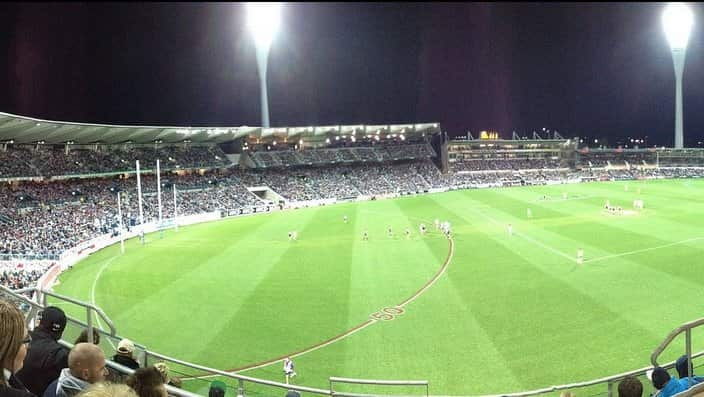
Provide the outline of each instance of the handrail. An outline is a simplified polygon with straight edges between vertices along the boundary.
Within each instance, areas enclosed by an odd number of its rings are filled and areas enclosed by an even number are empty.
[[[211,373],[211,374],[218,375],[259,384],[287,389],[290,390],[302,391],[316,394],[331,395],[330,390],[288,384],[251,377],[231,372],[227,372],[207,367],[177,359],[161,354],[147,350],[145,352],[147,357],[151,356],[191,368]]]
[[[336,377],[330,377],[329,380],[335,382],[342,382],[360,384],[380,384],[382,383],[386,385],[402,385],[419,386],[423,386],[428,385],[429,382],[427,380],[417,381],[395,380],[383,380],[361,379],[346,378]]]
[[[102,309],[92,304],[87,303],[59,294],[45,290],[37,289],[37,293],[38,292],[43,295],[43,303],[46,303],[46,295],[54,297],[77,305],[86,308],[88,313],[88,327],[92,329],[92,318],[90,315],[91,310],[96,312],[109,328],[110,330],[110,336],[116,336],[116,329],[112,321],[104,312]],[[92,334],[89,334],[89,340],[92,341]]]
[[[170,396],[183,397],[202,397],[201,395],[194,393],[166,384],[165,383],[166,390]],[[133,374],[135,370],[110,360],[106,360],[106,366],[111,368],[115,370],[120,373],[129,375]],[[59,339],[58,343],[69,349],[69,350],[73,348],[74,344]]]
[[[610,376],[582,382],[578,382],[569,384],[557,385],[525,392],[505,393],[485,396],[488,397],[521,397],[532,396],[557,391],[593,386],[602,383],[612,383],[621,380],[627,376],[638,376],[646,374],[646,372],[653,369],[652,366],[647,366],[642,368]],[[660,366],[667,369],[675,367],[676,360],[662,365]],[[692,355],[692,358],[696,358],[704,356],[704,351],[702,351]]]
[[[686,323],[678,327],[669,333],[663,341],[656,347],[651,356],[651,363],[655,366],[657,366],[657,359],[675,338],[683,332],[685,333],[685,354],[688,362],[687,369],[688,388],[691,388],[692,384],[693,371],[691,363],[692,358],[691,347],[691,330],[703,324],[704,324],[704,318],[700,318]]]
[[[694,328],[704,324],[704,318],[700,318],[686,323],[678,327],[669,333],[663,341],[656,348],[651,355],[651,362],[654,366],[658,366],[657,362],[657,358],[674,339],[676,337],[683,332],[687,332]],[[688,348],[691,348],[691,340],[688,344]]]

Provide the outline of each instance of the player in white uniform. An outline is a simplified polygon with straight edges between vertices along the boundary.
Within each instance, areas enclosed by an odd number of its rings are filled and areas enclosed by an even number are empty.
[[[578,264],[582,264],[584,259],[584,250],[581,248],[579,248],[577,254],[577,262]]]
[[[512,236],[513,234],[513,229],[512,224],[508,224],[508,232],[509,236]]]
[[[292,360],[288,357],[286,357],[284,361],[283,370],[287,385],[289,382],[289,378],[295,377],[297,375],[294,369],[294,364]]]
[[[363,233],[363,240],[368,241],[368,230],[365,230]]]
[[[529,208],[527,208],[527,218],[532,218],[532,210]]]
[[[391,238],[393,237],[393,233],[392,228],[390,225],[388,228],[388,237]]]
[[[347,224],[348,222],[348,217],[345,215],[343,218],[344,223]]]
[[[440,229],[440,221],[436,218],[434,222],[436,229]]]
[[[426,227],[424,223],[421,223],[419,227],[420,233],[421,235],[425,235],[426,231]]]

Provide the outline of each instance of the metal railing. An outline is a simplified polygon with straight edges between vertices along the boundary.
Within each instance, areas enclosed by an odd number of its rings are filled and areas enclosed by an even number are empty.
[[[374,395],[367,394],[351,393],[336,391],[334,391],[333,384],[336,383],[340,383],[364,385],[404,386],[422,386],[425,390],[425,396],[429,397],[429,382],[426,380],[417,381],[409,380],[383,380],[361,379],[333,377],[329,377],[330,396],[347,397],[369,397]]]
[[[325,395],[343,397],[358,397],[363,395],[333,391],[332,382],[341,382],[365,384],[390,385],[425,386],[427,396],[429,396],[428,381],[385,381],[330,377],[330,389],[323,389],[284,383],[242,375],[234,372],[227,372],[188,362],[151,351],[141,345],[136,345],[143,356],[142,365],[147,366],[156,361],[164,362],[199,372],[185,380],[201,380],[205,378],[220,377],[230,379],[236,382],[237,397],[245,396],[245,384],[250,383],[261,386],[272,387],[283,392],[291,390],[319,395]],[[0,295],[25,307],[28,327],[37,318],[37,314],[46,306],[48,296],[85,308],[86,318],[85,322],[67,316],[69,321],[88,331],[88,337],[92,341],[92,329],[96,329],[99,333],[108,337],[112,340],[119,340],[114,324],[106,314],[99,307],[59,294],[35,288],[25,288],[21,290],[12,290],[0,285]],[[588,381],[553,386],[524,392],[497,394],[493,396],[512,397],[526,397],[602,385],[606,386],[606,394],[610,397],[614,395],[614,385],[627,376],[643,376],[654,367],[648,366],[639,369]],[[704,351],[691,354],[691,329],[704,324],[704,317],[682,325],[671,332],[652,354],[651,363],[669,370],[675,366],[675,361],[662,364],[657,364],[657,359],[667,346],[680,334],[684,332],[686,336],[686,354],[690,360],[704,356]],[[169,395],[180,397],[200,397],[200,395],[181,389],[168,386]],[[678,396],[687,397],[704,392],[704,383],[684,391]],[[133,371],[108,361],[108,366],[128,375]],[[109,332],[95,327],[93,321],[98,317],[108,326]],[[34,293],[35,301],[23,294]],[[65,346],[74,346],[68,342],[61,340]]]
[[[658,367],[657,359],[676,337],[684,332],[685,334],[685,353],[687,358],[688,366],[687,373],[688,371],[688,386],[692,388],[692,381],[693,371],[691,363],[692,358],[691,345],[691,335],[692,329],[704,324],[704,317],[684,324],[671,331],[661,343],[656,347],[651,356],[651,362],[654,366]]]

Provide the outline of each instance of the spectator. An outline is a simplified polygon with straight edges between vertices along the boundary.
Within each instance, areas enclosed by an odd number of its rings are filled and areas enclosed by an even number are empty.
[[[162,376],[157,369],[153,367],[139,368],[131,375],[127,379],[126,384],[135,390],[139,397],[168,397],[164,382]]]
[[[27,345],[30,339],[27,332],[23,315],[13,304],[4,300],[0,300],[0,360],[2,360],[3,372],[2,377],[0,377],[0,396],[5,397],[34,397],[15,376],[15,373],[22,368],[25,357],[27,354]]]
[[[224,397],[226,393],[226,385],[224,382],[220,381],[213,381],[210,386],[209,391],[208,397]]]
[[[106,362],[105,357],[101,349],[97,345],[86,343],[81,343],[74,346],[69,355],[69,368],[64,368],[61,373],[58,379],[49,385],[43,395],[45,397],[73,397],[89,387],[89,385],[99,382],[102,382],[107,374]]]
[[[633,376],[628,376],[621,380],[618,386],[618,397],[641,397],[643,390],[643,386],[641,382],[637,377]]]
[[[78,396],[83,397],[138,397],[135,391],[125,384],[118,384],[101,382],[91,385]]]
[[[686,390],[687,389],[682,386],[677,378],[671,378],[668,372],[664,368],[660,367],[656,367],[653,371],[651,378],[653,386],[659,391],[659,397],[670,397],[676,394]]]
[[[43,310],[39,324],[31,334],[31,341],[29,345],[23,368],[17,374],[18,379],[24,383],[29,391],[38,396],[42,394],[49,384],[58,378],[61,370],[69,366],[69,351],[57,342],[61,337],[66,325],[66,315],[60,308],[49,306]]]
[[[153,365],[160,372],[165,384],[179,388],[181,388],[182,381],[177,377],[169,377],[169,369],[166,363],[160,362]]]
[[[81,343],[88,343],[88,330],[84,329],[74,343],[74,345]],[[100,341],[100,336],[96,328],[92,328],[93,338],[93,342],[95,345],[99,345]]]
[[[133,354],[135,349],[133,342],[128,339],[122,339],[119,343],[117,347],[116,353],[113,357],[112,361],[129,368],[135,370],[139,368],[139,363],[133,358]]]
[[[692,386],[704,381],[704,378],[694,375],[694,370],[691,362],[687,359],[687,355],[682,355],[676,362],[675,367],[678,373],[680,380],[680,382],[687,390],[690,386],[689,381],[688,377],[689,377],[688,371],[691,371],[692,379]]]

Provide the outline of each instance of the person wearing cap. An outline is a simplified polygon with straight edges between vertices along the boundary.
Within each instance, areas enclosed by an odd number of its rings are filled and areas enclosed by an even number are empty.
[[[31,393],[40,397],[48,385],[59,377],[62,369],[69,366],[68,357],[70,351],[58,343],[66,326],[66,315],[59,307],[49,306],[43,310],[38,326],[31,333],[31,342],[29,343],[27,355],[22,369],[17,372],[16,376]]]
[[[678,379],[670,377],[669,373],[664,368],[660,367],[656,367],[653,371],[651,378],[653,386],[659,391],[658,397],[670,397],[681,392],[686,390],[686,388],[682,386]]]
[[[118,344],[116,352],[112,359],[112,361],[129,368],[135,370],[140,367],[139,363],[134,359],[133,354],[135,347],[133,342],[128,339],[122,339]]]
[[[162,362],[154,363],[154,366],[161,374],[165,384],[169,385],[174,387],[181,388],[182,383],[179,377],[171,377],[169,374],[169,369],[166,363]]]
[[[688,380],[689,374],[687,373],[691,371],[692,378],[691,381],[691,386],[695,385],[704,381],[704,377],[694,375],[694,371],[691,362],[687,359],[687,355],[682,355],[676,362],[675,367],[678,373],[680,380],[680,382],[687,390],[690,386],[689,379]]]
[[[226,393],[226,385],[224,382],[220,381],[213,381],[210,386],[209,390],[208,397],[224,397]]]

